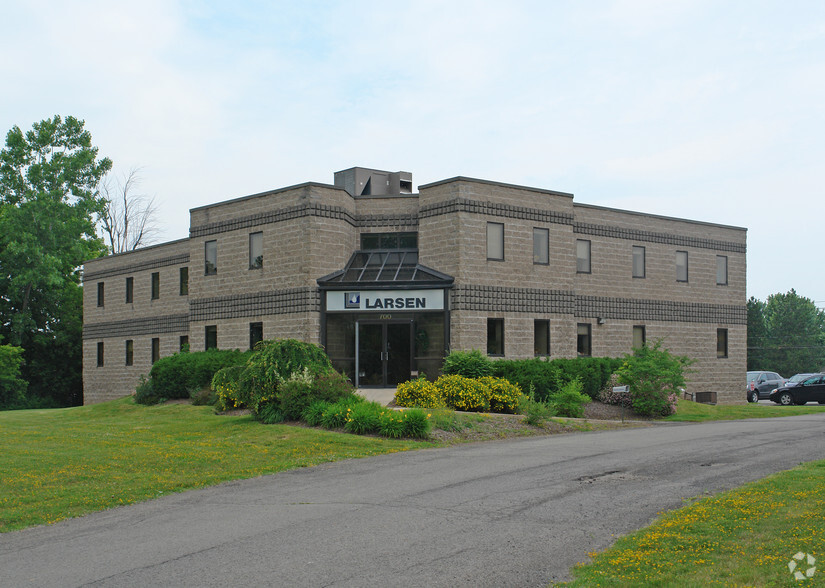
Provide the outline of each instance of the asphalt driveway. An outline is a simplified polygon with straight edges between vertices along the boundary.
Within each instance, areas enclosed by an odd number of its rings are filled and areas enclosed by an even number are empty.
[[[688,425],[666,424],[649,428],[535,438],[396,454],[336,463],[193,491],[53,525],[0,535],[0,586],[545,586],[549,581],[566,579],[571,565],[587,559],[586,553],[608,547],[616,536],[646,525],[662,510],[680,507],[684,498],[728,489],[809,460],[825,458],[825,413],[795,417]]]

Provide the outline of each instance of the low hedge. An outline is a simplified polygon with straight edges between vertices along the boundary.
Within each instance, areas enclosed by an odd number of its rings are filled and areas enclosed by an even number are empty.
[[[539,358],[520,360],[500,360],[492,362],[494,376],[503,378],[525,390],[529,390],[532,384],[534,391],[535,399],[544,402],[567,384],[577,379],[581,382],[583,393],[594,399],[598,398],[600,393],[611,376],[622,364],[622,358],[603,358],[589,357],[585,358],[547,360]]]
[[[252,352],[242,352],[238,350],[212,350],[200,352],[183,352],[161,358],[153,364],[150,373],[150,379],[154,393],[157,397],[169,399],[178,398],[189,398],[191,392],[209,386],[215,373],[226,367],[243,364]]]
[[[460,411],[516,413],[524,397],[519,387],[501,378],[485,377],[475,379],[457,375],[442,375],[434,383],[422,378],[398,384],[395,401],[398,406],[427,408],[447,407]]]

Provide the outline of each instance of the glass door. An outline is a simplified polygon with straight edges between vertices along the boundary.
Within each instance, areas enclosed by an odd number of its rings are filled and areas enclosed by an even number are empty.
[[[413,358],[412,329],[412,320],[388,322],[358,321],[357,336],[356,374],[357,372],[356,386],[382,386],[387,387],[394,386],[410,378]]]

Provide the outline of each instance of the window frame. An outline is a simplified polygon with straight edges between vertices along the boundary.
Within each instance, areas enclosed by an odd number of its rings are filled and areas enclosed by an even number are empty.
[[[101,342],[97,342],[97,348],[96,367],[104,367],[104,350],[105,352],[104,346],[104,342],[100,341]]]
[[[134,303],[134,277],[127,277],[125,285],[125,303],[130,304]]]
[[[634,349],[638,348],[636,344],[636,334],[639,329],[641,332],[641,347],[646,346],[646,325],[633,325],[632,330],[633,328],[632,335],[632,348]]]
[[[179,296],[188,296],[189,290],[189,277],[188,266],[184,266],[179,268]]]
[[[688,251],[684,250],[676,250],[676,281],[680,283],[689,283],[689,258]],[[680,279],[680,253],[684,258],[684,279]]]
[[[134,340],[125,340],[125,366],[134,366]]]
[[[258,231],[249,234],[249,239],[248,244],[249,248],[248,252],[249,260],[249,265],[248,269],[253,270],[263,269],[263,231]],[[253,259],[253,248],[259,250],[259,254]]]
[[[248,349],[253,350],[258,342],[263,341],[263,322],[259,321],[250,323],[249,324],[249,341],[250,345]],[[261,337],[253,338],[253,334],[256,334],[257,334],[257,330],[253,333],[253,329],[260,329],[259,333]]]
[[[645,279],[646,277],[646,250],[644,246],[632,245],[632,278]],[[641,273],[637,273],[637,253],[640,252]]]
[[[160,296],[160,272],[152,272],[151,277],[151,300],[159,300]]]
[[[97,307],[104,307],[105,299],[105,283],[101,281],[102,282],[97,282]]]
[[[504,223],[488,221],[486,227],[486,247],[487,261],[505,261],[505,246]],[[491,245],[494,239],[500,245],[501,257],[491,257]],[[491,234],[491,229],[500,230],[500,237],[496,234]]]
[[[576,274],[592,274],[592,245],[590,240],[580,239],[576,239]],[[586,246],[586,257],[580,256],[580,244]],[[586,262],[586,269],[581,269],[584,265]]]
[[[729,282],[728,267],[728,256],[724,255],[716,255],[716,285],[723,286],[728,286]],[[724,281],[720,281],[720,261],[724,259]]]
[[[592,357],[592,325],[589,323],[577,323],[577,357]],[[586,353],[582,352],[582,341],[586,341]],[[582,333],[583,327],[586,332]],[[587,339],[582,339],[583,335]]]
[[[153,364],[160,359],[160,338],[151,338],[151,363]]]
[[[505,334],[504,319],[495,317],[487,317],[487,355],[491,357],[503,357],[505,354]],[[493,336],[492,341],[493,345],[491,347],[491,332]]]
[[[717,348],[716,355],[717,359],[725,359],[729,357],[729,333],[727,328],[717,328],[717,342],[716,344]]]
[[[533,229],[533,265],[549,265],[549,228],[535,227]],[[541,246],[544,250],[539,253],[543,255],[544,259],[540,259],[541,255],[536,254],[537,245]]]
[[[534,319],[534,357],[549,357],[551,354],[551,344],[550,319]],[[546,347],[546,352],[543,353],[539,351],[540,343]],[[546,329],[545,333],[541,334],[538,329],[541,324]]]
[[[204,275],[208,276],[213,275],[217,275],[217,240],[209,240],[204,242],[204,253],[205,271]]]
[[[182,353],[184,350],[184,346],[189,346],[189,336],[187,335],[182,335],[180,336],[179,337],[179,349]]]

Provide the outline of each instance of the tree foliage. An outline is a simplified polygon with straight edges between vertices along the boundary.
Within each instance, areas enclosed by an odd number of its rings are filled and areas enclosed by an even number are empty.
[[[7,345],[0,345],[0,409],[19,408],[25,406],[25,392],[28,384],[20,378],[20,369],[23,362],[23,348]]]
[[[690,358],[683,356],[675,356],[662,346],[661,341],[657,341],[652,345],[643,345],[624,357],[624,362],[617,372],[619,382],[630,387],[632,409],[640,415],[651,416],[667,416],[674,411],[673,407],[680,390],[685,384],[685,371],[693,363]]]
[[[786,293],[772,294],[764,303],[753,298],[748,301],[748,370],[767,369],[776,371],[787,377],[800,372],[817,372],[825,368],[825,312],[819,309],[811,299],[799,295],[792,289]]]
[[[24,377],[31,383],[35,368],[47,366],[63,375],[65,380],[80,382],[80,326],[82,322],[80,299],[80,267],[85,260],[98,256],[105,250],[95,233],[95,219],[103,210],[103,201],[96,190],[100,179],[112,166],[108,158],[100,159],[82,119],[55,116],[34,124],[26,133],[16,126],[8,132],[4,148],[0,152],[0,332],[11,344],[24,347],[25,353]],[[54,381],[30,387],[30,392],[52,396]],[[60,347],[65,348],[59,353],[53,353]]]

